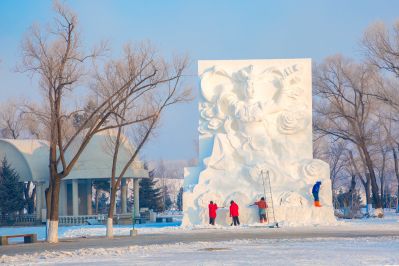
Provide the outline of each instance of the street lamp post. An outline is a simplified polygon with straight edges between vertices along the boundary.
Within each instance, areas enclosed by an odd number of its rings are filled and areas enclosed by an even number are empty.
[[[136,210],[135,205],[136,204],[134,199],[136,198],[134,197],[133,196],[132,212],[132,230],[130,232],[130,236],[132,236],[132,237],[137,235],[137,230],[135,228],[135,219],[136,215],[135,210]]]

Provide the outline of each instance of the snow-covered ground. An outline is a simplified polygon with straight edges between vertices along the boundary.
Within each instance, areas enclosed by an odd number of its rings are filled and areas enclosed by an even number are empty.
[[[238,240],[222,242],[200,242],[185,244],[180,243],[167,245],[133,246],[118,248],[100,249],[83,249],[65,252],[43,252],[29,255],[9,256],[0,256],[0,263],[15,265],[36,265],[40,264],[55,265],[80,265],[84,264],[97,265],[288,265],[392,265],[399,264],[399,238],[393,237],[385,237],[381,238],[331,238],[325,239],[321,238],[311,239],[249,240]]]
[[[320,237],[300,239],[296,238],[266,239],[236,240],[217,242],[204,242],[182,243],[159,245],[142,245],[113,248],[78,249],[74,251],[42,251],[25,255],[7,256],[0,256],[0,263],[15,265],[34,265],[38,264],[77,265],[86,264],[109,265],[189,265],[252,265],[256,264],[265,265],[286,265],[287,261],[291,265],[392,265],[399,264],[399,236],[369,237],[352,237],[350,231],[375,232],[390,230],[399,230],[399,214],[392,212],[386,212],[384,219],[374,218],[354,220],[338,220],[335,225],[325,226],[284,226],[276,231],[269,231],[282,233],[299,232],[348,232],[347,238]],[[252,231],[260,228],[260,224],[231,227],[216,226],[180,227],[178,222],[166,224],[150,224],[140,225],[136,227],[140,235],[151,234],[200,234],[206,232]],[[105,226],[71,226],[69,227],[60,227],[60,238],[99,236],[105,235]],[[23,228],[0,228],[0,234],[12,234],[26,232],[39,232],[39,238],[44,238],[44,227],[33,227]],[[129,235],[131,226],[115,226],[115,235]]]
[[[96,236],[105,236],[106,230],[105,225],[81,225],[77,226],[60,226],[58,232],[59,230],[59,238],[83,237]],[[11,235],[33,233],[37,234],[39,240],[44,240],[46,236],[45,233],[45,226],[33,226],[31,227],[0,227],[0,235]],[[180,226],[180,222],[173,222],[171,223],[155,223],[139,224],[135,225],[135,229],[139,230],[140,233],[151,232],[161,232],[173,230],[177,230]],[[114,235],[129,235],[133,225],[114,225]]]
[[[376,231],[381,230],[385,230],[386,226],[392,229],[399,229],[399,215],[393,211],[386,211],[384,219],[377,218],[342,220],[338,220],[334,225],[324,226],[301,226],[299,223],[295,226],[287,226],[282,223],[282,230],[298,230],[307,231],[316,228],[332,230],[333,229],[345,231],[346,230],[353,230],[354,228],[358,228],[362,230],[371,230]],[[194,230],[220,229],[218,230],[247,230],[253,227],[260,227],[265,225],[260,224],[244,225],[239,227],[209,226],[180,227],[180,222],[175,222],[171,223],[158,223],[140,224],[135,226],[139,234],[152,234],[182,232],[190,233]],[[96,236],[105,236],[106,230],[105,225],[86,225],[82,226],[63,226],[59,227],[59,237],[62,238],[85,237]],[[45,226],[40,226],[38,227],[0,227],[0,235],[7,235],[29,233],[37,233],[39,241],[45,239]],[[114,234],[117,236],[129,235],[133,225],[116,225],[114,228]]]

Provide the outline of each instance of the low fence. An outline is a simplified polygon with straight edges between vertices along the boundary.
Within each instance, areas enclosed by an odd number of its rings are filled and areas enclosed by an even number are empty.
[[[97,222],[100,224],[105,224],[107,219],[107,215],[103,214],[99,214],[97,215],[90,215],[68,216],[60,216],[59,219],[59,224],[62,225],[74,225],[93,224]],[[132,215],[131,213],[127,213],[125,214],[115,214],[114,217],[114,223],[117,224],[131,224],[132,222]],[[140,219],[140,223],[143,222],[149,221],[149,213],[141,213],[141,214],[140,218],[136,217],[136,220]]]
[[[90,215],[70,216],[60,216],[59,219],[59,224],[62,225],[79,225],[88,224],[88,221],[91,220],[95,220],[101,223],[106,220],[106,216],[102,214],[98,215]]]
[[[37,218],[36,214],[24,214],[22,215],[0,215],[0,225],[4,225],[2,226],[9,225],[25,225],[40,224],[41,220]]]
[[[73,225],[96,224],[105,224],[107,219],[107,214],[98,214],[96,215],[90,215],[68,216],[59,216],[59,225]],[[42,220],[37,218],[36,214],[22,215],[8,215],[0,216],[0,225],[3,226],[26,225],[35,225],[42,224]],[[139,217],[135,217],[135,223],[145,223],[150,221],[155,223],[156,214],[149,211],[141,212]],[[132,224],[132,213],[128,213],[124,214],[114,214],[114,224]]]

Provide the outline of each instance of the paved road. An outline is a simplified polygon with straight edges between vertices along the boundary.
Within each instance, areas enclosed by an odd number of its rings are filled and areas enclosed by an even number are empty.
[[[352,238],[367,237],[381,237],[385,236],[399,237],[399,230],[387,228],[379,229],[375,231],[371,231],[363,229],[345,228],[330,228],[315,228],[314,230],[289,228],[290,229],[280,228],[254,228],[243,230],[226,230],[210,229],[186,231],[178,232],[178,231],[161,234],[144,234],[133,237],[117,237],[111,240],[99,237],[95,238],[85,238],[65,239],[56,244],[50,244],[43,242],[32,244],[17,244],[6,246],[0,246],[0,255],[6,255],[27,254],[45,251],[70,251],[85,248],[106,248],[125,247],[135,245],[144,246],[148,245],[161,244],[188,243],[202,241],[211,241],[215,242],[239,239],[293,239],[316,238],[341,238],[348,237]]]

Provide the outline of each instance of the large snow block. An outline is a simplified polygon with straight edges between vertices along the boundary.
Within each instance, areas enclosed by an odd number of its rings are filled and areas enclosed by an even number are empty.
[[[184,213],[183,226],[208,224],[208,205],[210,200],[227,209],[218,209],[216,223],[228,226],[231,222],[228,211],[231,199],[240,206],[240,220],[244,225],[258,222],[257,208],[248,206],[265,194],[261,172],[269,172],[276,218],[279,223],[292,224],[327,224],[335,221],[332,204],[332,195],[328,164],[312,157],[312,108],[311,59],[288,59],[286,60],[253,60],[199,61],[198,68],[200,78],[199,121],[199,166],[186,169],[183,205]],[[322,208],[313,207],[312,186],[318,180],[322,181],[320,196]]]

